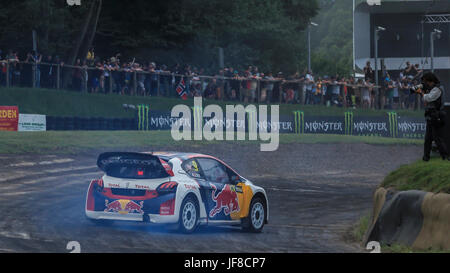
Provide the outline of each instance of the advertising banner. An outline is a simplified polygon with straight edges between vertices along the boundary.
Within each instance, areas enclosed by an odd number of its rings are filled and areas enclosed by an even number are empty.
[[[245,127],[244,131],[248,132],[248,128],[254,128],[255,125],[257,130],[271,131],[271,127],[277,127],[280,133],[309,134],[333,134],[363,136],[373,136],[397,138],[409,138],[420,139],[424,137],[426,126],[424,118],[408,117],[401,117],[395,111],[388,112],[383,116],[357,116],[351,111],[347,111],[341,116],[313,116],[307,115],[302,111],[294,111],[292,115],[279,115],[279,122],[272,122],[269,116],[267,121],[260,122],[258,112],[247,112],[243,120],[238,118],[236,114],[232,120],[227,119],[225,115],[219,120],[214,121],[209,118],[203,117],[203,109],[191,108],[191,118],[180,118],[172,117],[170,112],[150,110],[149,106],[139,106],[137,119],[139,130],[170,130],[174,122],[180,122],[189,128],[202,130],[204,125],[208,125],[214,129],[221,127],[225,130],[233,128],[236,132],[238,128]]]
[[[28,114],[19,114],[18,129],[18,131],[46,131],[46,116],[44,115]]]
[[[17,106],[0,106],[0,131],[16,131],[18,130],[19,110]]]

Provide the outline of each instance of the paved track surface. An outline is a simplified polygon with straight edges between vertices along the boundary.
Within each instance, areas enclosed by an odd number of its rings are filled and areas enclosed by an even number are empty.
[[[70,252],[66,248],[68,241],[79,241],[82,252],[248,252],[360,252],[365,251],[358,244],[346,242],[344,238],[353,224],[371,209],[373,192],[385,175],[399,166],[417,160],[421,153],[421,146],[391,146],[356,144],[305,144],[281,145],[278,151],[271,153],[260,153],[257,145],[240,145],[222,144],[180,148],[180,151],[201,152],[219,157],[237,170],[240,174],[267,189],[270,205],[270,221],[261,234],[244,233],[237,227],[202,227],[195,234],[187,235],[168,230],[164,227],[143,223],[114,222],[106,226],[95,225],[86,219],[84,213],[85,197],[89,181],[102,175],[95,164],[99,151],[76,155],[0,155],[0,252]],[[164,147],[150,147],[149,150],[171,150]]]

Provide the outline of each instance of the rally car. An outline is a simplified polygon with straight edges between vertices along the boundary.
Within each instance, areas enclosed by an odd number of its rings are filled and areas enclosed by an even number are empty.
[[[98,167],[105,173],[102,178],[91,181],[87,193],[85,212],[87,217],[94,222],[117,220],[142,221],[159,224],[175,224],[180,231],[191,234],[199,225],[241,225],[244,230],[254,232],[261,232],[269,217],[269,205],[265,190],[241,176],[229,166],[217,158],[207,155],[191,153],[173,153],[167,152],[151,153],[107,152],[99,155],[97,162]]]

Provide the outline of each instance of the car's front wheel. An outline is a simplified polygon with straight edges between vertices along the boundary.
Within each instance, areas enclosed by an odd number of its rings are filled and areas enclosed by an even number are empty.
[[[183,201],[180,207],[179,224],[179,230],[184,233],[193,233],[196,228],[198,223],[199,215],[199,210],[197,202],[192,196],[187,196]]]
[[[257,233],[261,232],[264,226],[265,222],[266,210],[265,205],[263,201],[260,197],[257,197],[252,200],[249,210],[249,216],[248,214],[247,218],[243,219],[243,225],[242,225],[244,230]]]

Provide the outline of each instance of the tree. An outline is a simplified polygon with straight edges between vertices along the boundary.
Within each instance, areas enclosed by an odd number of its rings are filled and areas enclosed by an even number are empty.
[[[337,1],[323,0],[321,10],[318,16],[313,20],[320,25],[312,32],[312,45],[313,50],[312,57],[312,69],[319,74],[329,74],[350,75],[353,69],[352,65],[353,49],[352,30],[353,32],[352,0],[341,0]]]
[[[268,70],[279,70],[294,72],[305,55],[305,38],[301,32],[318,10],[317,0],[156,0],[152,1],[144,0],[85,0],[81,6],[70,7],[62,0],[24,0],[22,1],[6,1],[0,12],[0,18],[8,22],[0,30],[0,48],[13,48],[19,50],[23,57],[31,47],[31,30],[36,29],[38,33],[39,51],[51,54],[57,54],[67,60],[69,64],[74,63],[77,57],[85,55],[88,47],[95,41],[96,55],[104,59],[121,52],[124,59],[136,58],[141,61],[157,61],[169,64],[184,63],[206,67],[212,71],[217,71],[218,47],[224,48],[226,64],[236,67],[252,64]]]

